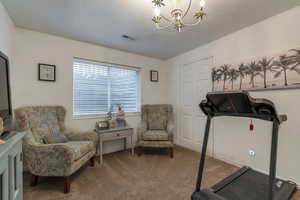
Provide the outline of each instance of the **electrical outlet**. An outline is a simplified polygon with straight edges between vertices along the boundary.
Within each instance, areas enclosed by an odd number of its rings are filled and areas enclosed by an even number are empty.
[[[249,156],[251,157],[255,157],[256,153],[253,149],[250,149],[249,152]]]

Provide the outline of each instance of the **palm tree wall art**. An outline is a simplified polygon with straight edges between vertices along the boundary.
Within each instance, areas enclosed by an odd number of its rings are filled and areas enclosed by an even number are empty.
[[[287,57],[288,56],[284,54],[284,55],[279,56],[279,59],[275,61],[274,60],[274,65],[275,73],[274,78],[278,78],[283,72],[284,80],[284,85],[287,86],[288,86],[287,72],[288,70],[292,71],[296,70],[290,66],[293,64],[293,61]]]
[[[238,75],[240,80],[239,87],[240,91],[242,88],[242,86],[243,80],[247,74],[247,70],[248,70],[247,66],[243,63],[241,63],[238,68]]]
[[[261,65],[261,69],[263,73],[264,84],[264,88],[267,88],[267,73],[268,71],[272,71],[273,64],[273,60],[274,58],[269,59],[266,57],[262,58],[259,62],[260,67]]]
[[[223,91],[225,91],[226,87],[225,89],[226,84],[225,84],[228,79],[229,72],[230,66],[231,65],[224,64],[226,65],[222,65],[219,69],[220,73],[221,73],[223,81]]]
[[[212,91],[216,90],[215,89],[215,85],[216,81],[218,83],[222,78],[222,74],[220,70],[215,68],[213,68],[212,71],[211,75],[212,81]]]
[[[238,78],[239,74],[238,75],[238,70],[231,68],[233,69],[230,69],[228,73],[229,77],[229,79],[231,82],[231,88],[233,91],[234,87],[234,81]]]
[[[277,56],[269,57],[262,57],[259,59],[251,60],[245,63],[246,62],[242,62],[238,64],[225,64],[218,67],[212,69],[211,77],[212,81],[212,87],[213,91],[240,90],[254,90],[275,89],[296,88],[300,88],[300,48],[298,49],[291,49],[285,53]]]
[[[291,69],[298,72],[299,74],[299,70],[300,69],[296,68],[300,66],[300,49],[291,49],[290,52],[292,52],[297,53],[288,57],[288,58],[294,66],[291,67]]]
[[[248,68],[247,73],[250,77],[250,82],[248,83],[252,85],[252,88],[256,87],[255,86],[255,77],[258,76],[262,76],[261,71],[262,71],[260,66],[255,62],[257,61],[252,61],[248,64]]]

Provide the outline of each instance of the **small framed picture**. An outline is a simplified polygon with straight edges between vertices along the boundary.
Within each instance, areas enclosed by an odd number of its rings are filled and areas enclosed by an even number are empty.
[[[151,70],[150,73],[150,78],[151,82],[158,82],[159,80],[159,72],[155,70]]]
[[[50,81],[55,82],[56,80],[56,67],[55,65],[43,64],[39,63],[41,64],[38,64],[38,79],[41,81]]]

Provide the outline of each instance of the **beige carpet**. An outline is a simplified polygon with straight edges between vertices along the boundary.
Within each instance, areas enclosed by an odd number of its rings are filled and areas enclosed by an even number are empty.
[[[175,150],[175,157],[171,160],[167,155],[147,154],[140,157],[134,156],[130,156],[128,152],[120,152],[104,156],[104,164],[101,166],[97,165],[96,167],[85,166],[72,177],[71,193],[67,195],[63,194],[63,183],[61,179],[57,178],[41,178],[37,187],[29,187],[29,177],[26,173],[24,176],[24,200],[111,200],[189,200],[195,186],[199,154],[192,151],[177,147]],[[217,160],[208,158],[205,173],[205,185],[212,185],[236,170],[237,168],[233,166]],[[300,194],[298,193],[294,196],[294,200],[300,200]]]

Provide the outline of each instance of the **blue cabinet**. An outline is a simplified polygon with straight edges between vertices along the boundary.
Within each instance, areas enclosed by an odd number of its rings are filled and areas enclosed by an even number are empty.
[[[0,200],[7,200],[9,199],[8,196],[9,195],[8,190],[8,157],[4,157],[0,159]]]
[[[23,177],[22,144],[22,139],[26,133],[18,133],[14,132],[16,133],[11,133],[10,137],[6,139],[6,143],[0,145],[0,200],[23,200]]]

